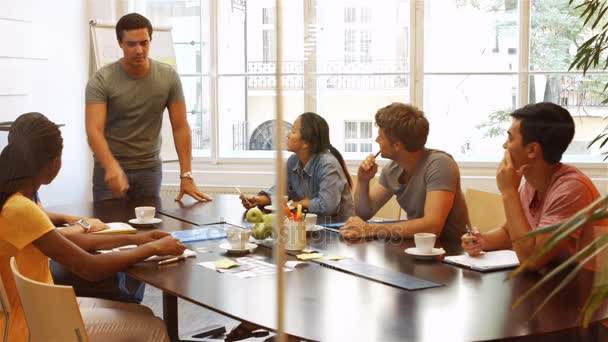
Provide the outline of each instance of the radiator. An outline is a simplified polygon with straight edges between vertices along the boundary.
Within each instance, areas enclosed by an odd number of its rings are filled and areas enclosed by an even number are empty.
[[[203,193],[211,195],[218,194],[239,194],[234,187],[198,187]],[[177,196],[179,193],[179,187],[170,185],[162,185],[161,188],[161,195],[173,196]],[[245,188],[240,188],[243,193],[248,194],[257,194],[261,189]]]

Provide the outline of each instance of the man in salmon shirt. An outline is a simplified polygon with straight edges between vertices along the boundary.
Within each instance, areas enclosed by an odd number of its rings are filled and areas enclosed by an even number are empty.
[[[508,131],[508,137],[503,146],[505,153],[497,171],[496,181],[502,197],[507,221],[503,226],[482,234],[476,231],[471,235],[466,234],[461,237],[462,246],[469,255],[476,256],[484,250],[513,249],[522,263],[527,260],[545,244],[551,234],[547,234],[524,240],[518,240],[531,231],[567,219],[591,203],[600,196],[598,190],[587,176],[575,167],[560,162],[562,155],[572,140],[575,129],[573,120],[569,112],[564,108],[552,103],[546,102],[528,105],[515,111],[511,115],[514,120]],[[579,229],[570,236],[559,246],[534,263],[528,266],[528,270],[538,270],[554,260],[563,260],[581,248],[583,240],[591,238],[587,232],[594,227],[585,227],[585,237],[581,236],[583,229]],[[522,176],[526,180],[520,188]]]

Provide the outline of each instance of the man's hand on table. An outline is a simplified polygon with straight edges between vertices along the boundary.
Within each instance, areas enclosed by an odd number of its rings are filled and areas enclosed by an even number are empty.
[[[359,217],[354,216],[348,219],[345,224],[340,230],[340,234],[347,239],[357,239],[370,237],[374,236],[372,226],[366,222]]]

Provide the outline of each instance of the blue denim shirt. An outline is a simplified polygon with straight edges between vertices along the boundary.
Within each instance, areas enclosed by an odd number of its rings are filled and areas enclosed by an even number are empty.
[[[287,168],[288,196],[290,200],[298,201],[308,197],[310,201],[308,212],[318,214],[318,223],[343,222],[348,218],[355,215],[352,195],[345,175],[339,161],[328,151],[313,155],[306,165],[302,164],[294,153],[287,161]],[[274,186],[267,190],[260,193],[271,197],[275,190]]]

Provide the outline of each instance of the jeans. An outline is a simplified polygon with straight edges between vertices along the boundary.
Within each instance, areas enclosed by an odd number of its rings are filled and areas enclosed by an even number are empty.
[[[159,165],[151,168],[134,170],[124,170],[129,183],[129,188],[126,195],[128,200],[136,201],[141,198],[160,197],[160,189],[162,181],[162,166]],[[93,182],[93,201],[99,201],[111,199],[115,197],[104,181],[105,171],[101,164],[95,162],[93,173],[92,184]]]
[[[54,283],[58,285],[68,285],[73,287],[77,297],[92,297],[124,302],[128,302],[140,304],[143,299],[145,288],[145,284],[128,276],[122,272],[118,272],[103,280],[95,282],[91,282],[72,273],[62,265],[50,259],[50,268]]]
[[[145,284],[128,276],[124,272],[119,272],[101,281],[95,282],[90,282],[72,273],[59,264],[51,260],[51,273],[56,284],[69,285],[73,286],[77,296],[84,297],[90,297],[107,299],[126,302],[142,303],[145,290]],[[124,170],[130,186],[126,196],[128,200],[135,201],[145,198],[160,197],[160,190],[162,179],[162,165],[150,168],[137,170]],[[104,182],[105,171],[102,165],[95,162],[93,173],[93,197],[94,201],[100,201],[116,198]]]

